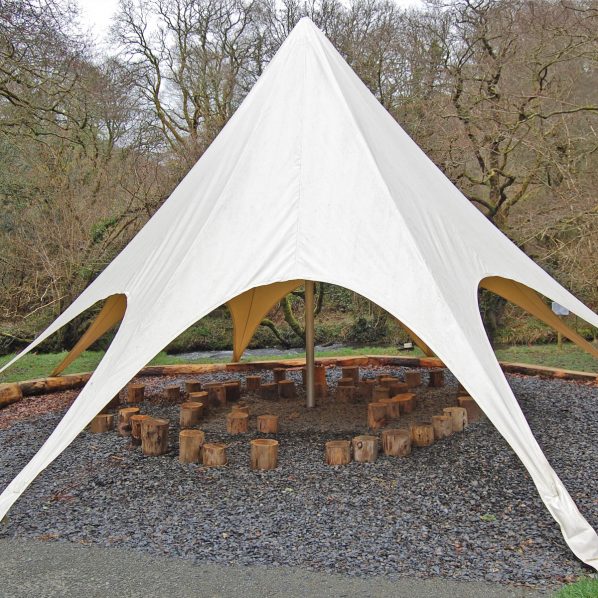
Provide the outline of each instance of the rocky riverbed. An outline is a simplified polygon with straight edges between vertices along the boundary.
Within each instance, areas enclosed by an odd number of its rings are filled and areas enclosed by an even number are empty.
[[[0,536],[122,547],[202,561],[277,566],[287,565],[359,576],[440,576],[463,580],[480,580],[545,588],[589,571],[572,555],[520,462],[487,419],[474,423],[463,432],[425,448],[417,449],[407,458],[380,457],[375,463],[332,468],[322,462],[325,441],[350,437],[366,431],[366,404],[338,405],[332,399],[322,400],[316,409],[306,412],[301,388],[297,399],[272,402],[248,396],[253,424],[248,435],[229,437],[225,430],[225,411],[214,411],[201,426],[208,440],[228,443],[228,466],[216,469],[178,463],[178,407],[163,402],[161,388],[182,381],[185,377],[141,378],[147,386],[142,411],[171,420],[171,451],[162,457],[145,457],[116,433],[98,434],[83,432],[58,460],[42,473],[11,510]],[[555,380],[510,376],[509,381],[545,453],[590,524],[598,529],[598,387]],[[0,411],[0,466],[0,484],[3,488],[42,444],[75,396],[75,392],[28,399],[30,414],[24,402]],[[265,412],[280,415],[279,466],[275,471],[253,472],[248,467],[248,440],[256,437],[254,416]],[[400,421],[399,427],[442,411],[443,407],[456,404],[457,382],[447,373],[445,387],[430,389],[424,384],[418,391],[418,410]],[[361,368],[366,377],[385,373],[402,376],[403,368]],[[232,373],[196,375],[201,382],[232,378]],[[329,368],[327,376],[332,390],[340,376],[340,368]],[[244,381],[246,371],[233,374]],[[299,371],[288,375],[299,382]]]

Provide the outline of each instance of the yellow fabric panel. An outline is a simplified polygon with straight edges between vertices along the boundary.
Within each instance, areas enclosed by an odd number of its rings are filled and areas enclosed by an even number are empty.
[[[233,361],[239,361],[259,325],[263,319],[278,301],[304,283],[301,279],[275,283],[254,288],[247,291],[227,302],[232,317],[233,327]]]
[[[127,300],[125,294],[117,294],[109,297],[106,301],[99,314],[73,348],[59,365],[52,371],[51,376],[57,376],[83,352],[108,331],[121,321],[124,316],[126,310]]]
[[[539,295],[532,289],[513,280],[500,277],[488,277],[481,281],[480,286],[500,296],[524,309],[537,318],[561,333],[588,353],[598,358],[598,349],[565,324],[561,318],[552,312]]]
[[[435,355],[428,345],[422,340],[411,330],[404,324],[401,321],[397,320],[398,323],[409,336],[413,341],[423,352],[426,356],[431,357]]]

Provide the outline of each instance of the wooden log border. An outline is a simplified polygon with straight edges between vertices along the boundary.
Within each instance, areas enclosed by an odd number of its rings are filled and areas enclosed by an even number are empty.
[[[235,372],[242,370],[258,371],[276,368],[299,369],[305,367],[305,359],[287,359],[272,361],[259,361],[236,363],[191,364],[156,365],[143,368],[136,377],[157,376],[194,375],[227,371]],[[0,384],[0,407],[4,407],[25,397],[82,388],[92,375],[90,372]],[[365,356],[320,358],[316,360],[317,364],[329,367],[336,366],[340,367],[359,366],[365,367],[388,366],[418,367],[431,368],[445,367],[440,359],[427,357],[418,358],[397,356],[370,355]],[[577,381],[598,383],[598,373],[577,371],[518,363],[499,362],[504,372]]]

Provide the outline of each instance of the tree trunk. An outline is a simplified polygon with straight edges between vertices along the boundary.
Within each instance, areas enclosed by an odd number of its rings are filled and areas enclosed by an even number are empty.
[[[327,465],[345,465],[351,462],[350,442],[345,440],[338,440],[326,442],[325,449],[325,457]]]
[[[359,387],[359,393],[361,397],[368,401],[372,400],[374,387],[377,386],[377,380],[371,379],[365,379],[360,382]]]
[[[421,385],[421,373],[417,371],[409,371],[405,373],[405,381],[409,389],[417,387]]]
[[[391,398],[381,399],[380,402],[386,404],[386,414],[388,420],[396,420],[400,418],[400,407],[401,403],[394,397]]]
[[[199,424],[201,420],[203,412],[203,402],[190,401],[189,402],[185,402],[180,405],[180,426],[182,429],[187,428],[191,428]]]
[[[432,445],[434,441],[434,430],[431,423],[425,422],[426,423],[412,424],[410,428],[411,438],[412,445],[418,447],[424,447]]]
[[[186,380],[184,383],[185,387],[185,391],[187,395],[192,394],[190,393],[201,392],[202,390],[202,386],[201,382],[194,380]]]
[[[429,372],[429,387],[433,387],[436,388],[444,386],[444,370],[433,370]]]
[[[209,383],[203,386],[204,390],[208,393],[207,404],[210,407],[226,406],[226,391],[223,384],[219,383]]]
[[[91,422],[89,429],[91,433],[104,433],[112,430],[114,423],[114,414],[100,414],[95,416]]]
[[[202,448],[202,455],[203,465],[207,467],[215,467],[227,465],[226,450],[226,445],[222,443],[205,443]]]
[[[278,422],[279,418],[275,415],[262,415],[257,417],[257,428],[258,432],[268,434],[274,434],[278,433]]]
[[[336,390],[335,398],[338,403],[350,403],[354,402],[355,396],[355,386],[338,386]]]
[[[409,431],[402,429],[389,429],[382,432],[382,445],[384,454],[391,456],[408,456],[411,452],[411,437]]]
[[[387,421],[386,408],[386,404],[379,402],[373,402],[368,405],[368,427],[373,430],[381,428],[385,426]]]
[[[467,425],[468,421],[467,416],[467,412],[464,408],[460,407],[449,407],[442,410],[447,415],[451,417],[452,423],[452,432],[461,432]]]
[[[140,414],[136,414],[131,416],[129,421],[131,430],[131,444],[134,446],[141,446],[141,425],[144,420],[150,418],[150,415]]]
[[[186,429],[179,432],[179,461],[182,463],[196,463],[201,461],[202,447],[205,441],[205,435],[203,431]]]
[[[248,392],[257,393],[259,392],[261,384],[261,376],[246,376],[246,388]]]
[[[342,378],[352,378],[353,381],[351,385],[354,386],[358,386],[360,380],[359,371],[359,367],[352,366],[350,367],[342,367],[341,370],[342,374]]]
[[[240,400],[241,394],[241,388],[240,381],[237,380],[224,383],[226,403],[220,405],[223,406],[229,402],[235,402]]]
[[[434,432],[434,439],[439,440],[447,437],[452,434],[452,418],[447,415],[436,415],[432,417],[432,424]]]
[[[396,382],[389,385],[390,395],[392,397],[406,393],[410,390],[407,384],[403,382]]]
[[[459,406],[465,409],[467,413],[467,424],[477,421],[483,417],[484,413],[472,397],[468,396],[461,396],[457,398]]]
[[[415,394],[411,393],[406,393],[404,394],[398,395],[392,398],[400,404],[400,410],[402,414],[407,414],[412,413],[415,409],[416,403],[416,399]]]
[[[144,455],[151,456],[157,456],[165,454],[168,449],[168,441],[169,421],[164,419],[150,417],[141,421],[141,430],[142,450]]]
[[[134,415],[139,414],[141,408],[137,407],[128,407],[119,410],[118,424],[117,428],[119,435],[124,436],[131,436],[131,431],[130,418]]]
[[[250,441],[250,466],[252,470],[267,470],[276,469],[278,462],[278,441],[270,439],[255,439]]]
[[[178,403],[181,397],[181,390],[179,384],[175,385],[169,385],[164,388],[164,393],[166,401],[173,403]]]
[[[278,383],[263,383],[260,388],[260,392],[262,399],[271,400],[278,398]]]
[[[277,383],[281,381],[286,380],[286,375],[287,373],[286,368],[275,368],[271,371],[273,371],[273,380],[276,384]]]
[[[127,402],[130,404],[134,404],[143,402],[144,398],[144,392],[145,386],[142,384],[129,384],[127,391]]]
[[[295,383],[291,380],[285,380],[278,381],[277,385],[278,389],[278,394],[279,398],[285,398],[289,399],[297,397]]]
[[[347,376],[349,377],[342,377],[338,380],[337,387],[341,387],[346,386],[352,387],[355,386],[355,382],[353,377],[351,376]]]
[[[249,414],[236,410],[229,413],[226,417],[226,421],[227,433],[233,435],[247,433],[248,429]]]
[[[369,435],[359,435],[361,436],[354,437],[352,441],[354,460],[357,462],[367,462],[371,463],[376,461],[378,454],[378,437]]]
[[[386,386],[378,385],[373,387],[372,400],[373,402],[379,401],[384,398],[389,398],[390,393],[390,389]]]

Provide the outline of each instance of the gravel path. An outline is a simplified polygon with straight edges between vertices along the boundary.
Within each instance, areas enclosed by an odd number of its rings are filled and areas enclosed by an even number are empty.
[[[179,463],[177,457],[178,425],[173,427],[169,455],[147,459],[116,434],[94,435],[85,432],[36,481],[12,509],[0,538],[53,540],[133,549],[153,555],[181,556],[202,563],[284,567],[361,577],[384,576],[388,579],[441,577],[464,581],[484,581],[546,589],[588,571],[571,554],[519,461],[490,423],[484,420],[467,427],[466,431],[402,459],[382,457],[375,463],[332,468],[323,464],[324,441],[365,432],[365,406],[326,403],[306,413],[301,398],[272,403],[250,398],[252,416],[267,412],[281,414],[279,467],[275,471],[258,473],[248,469],[248,439],[257,436],[253,431],[241,439],[228,437],[224,431],[224,412],[213,414],[202,427],[209,439],[229,442],[229,466],[217,470]],[[511,384],[543,449],[591,525],[598,527],[597,481],[598,477],[598,387],[526,377],[510,377]],[[61,410],[14,423],[0,433],[0,486],[7,484],[49,434],[61,416]],[[420,388],[415,420],[424,418],[455,402],[456,381],[448,374],[446,387],[439,389]],[[142,411],[178,422],[178,408],[161,403],[160,388],[180,378],[143,378],[150,392]],[[367,370],[367,376],[385,372],[401,375],[402,367]],[[205,382],[230,376],[224,373],[199,376]],[[341,371],[333,367],[328,374],[332,387]]]

